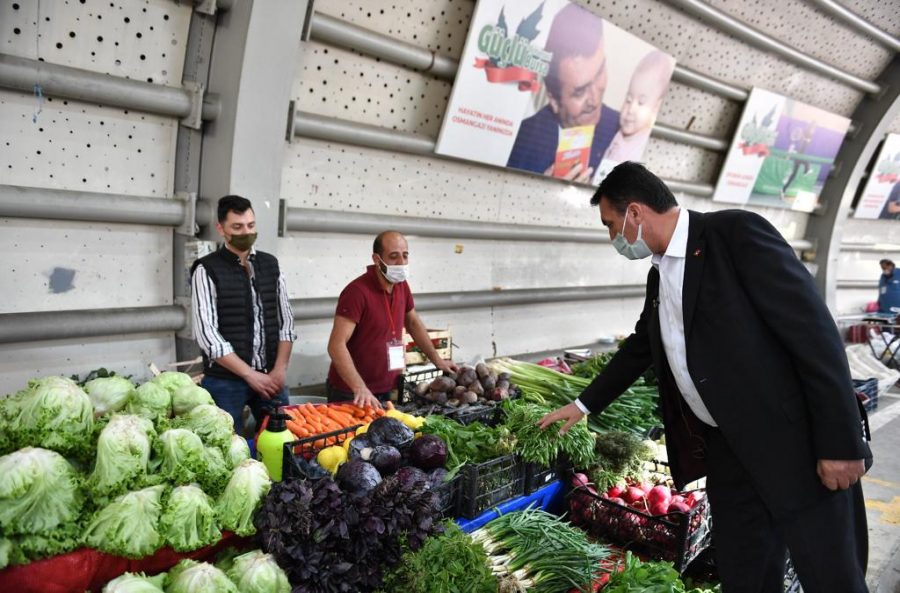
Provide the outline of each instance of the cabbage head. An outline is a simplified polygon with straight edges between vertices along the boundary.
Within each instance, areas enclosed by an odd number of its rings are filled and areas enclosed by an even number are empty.
[[[151,421],[138,416],[128,415],[114,415],[100,433],[97,444],[97,454],[93,471],[88,478],[88,487],[96,496],[101,497],[119,494],[131,488],[145,485],[148,472],[148,466],[155,430]]]
[[[85,459],[92,454],[91,436],[94,428],[93,407],[89,397],[73,380],[62,377],[51,376],[29,382],[28,388],[7,402],[10,407],[9,413],[16,413],[10,427],[18,446],[34,446],[56,451],[64,455]]]
[[[163,418],[167,418],[171,415],[172,403],[172,397],[168,390],[161,386],[151,381],[143,384],[137,388],[126,406],[127,413],[144,417],[153,421],[157,421]]]
[[[152,382],[168,390],[172,396],[180,387],[185,386],[195,385],[191,376],[185,373],[174,371],[164,371],[152,378]]]
[[[167,593],[240,593],[234,583],[219,569],[209,563],[199,563],[193,560],[186,559],[181,561],[168,572],[165,589]]]
[[[159,531],[159,524],[162,511],[161,500],[166,489],[165,485],[158,485],[140,490],[129,492],[120,496],[94,514],[87,526],[83,541],[86,546],[108,553],[132,559],[140,559],[155,553],[163,544],[163,538]]]
[[[128,379],[117,376],[96,378],[84,384],[84,389],[90,397],[93,406],[95,415],[100,416],[123,410],[135,391],[135,385]]]
[[[218,447],[227,451],[231,443],[231,437],[234,433],[233,419],[229,413],[215,405],[203,404],[193,408],[185,415],[175,421],[175,426],[188,429],[200,436],[206,446]]]
[[[252,459],[248,459],[240,463],[233,473],[224,491],[216,501],[216,511],[222,528],[233,532],[241,536],[252,536],[256,531],[253,521],[254,516],[271,487],[271,480],[263,463]]]
[[[285,573],[278,565],[272,556],[259,550],[254,550],[241,555],[234,558],[231,566],[226,574],[237,586],[240,593],[291,593],[291,586]]]
[[[221,538],[215,513],[212,507],[212,500],[205,492],[195,485],[174,487],[161,519],[161,532],[166,541],[176,552],[189,552],[218,542]]]
[[[180,416],[188,413],[195,407],[199,405],[214,405],[214,400],[208,391],[192,382],[191,384],[179,387],[173,392],[173,411],[176,416]]]
[[[238,466],[243,461],[250,458],[250,450],[247,440],[236,434],[232,434],[228,450],[226,454],[226,460],[232,469]]]
[[[7,455],[0,457],[0,533],[7,535],[23,535],[48,533],[64,524],[75,521],[80,513],[83,499],[77,474],[69,462],[58,453],[44,449],[28,447]]]
[[[164,593],[163,586],[166,577],[166,573],[162,573],[152,577],[148,577],[141,573],[125,573],[111,581],[103,588],[102,593]]]

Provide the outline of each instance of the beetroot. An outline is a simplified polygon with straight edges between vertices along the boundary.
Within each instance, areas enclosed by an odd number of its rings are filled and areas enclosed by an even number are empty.
[[[431,470],[444,466],[448,454],[448,450],[445,442],[439,437],[435,435],[427,434],[414,440],[410,449],[409,455],[411,463],[418,468],[425,470]]]

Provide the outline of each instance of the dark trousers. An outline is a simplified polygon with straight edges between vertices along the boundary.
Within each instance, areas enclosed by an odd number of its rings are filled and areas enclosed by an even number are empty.
[[[222,408],[232,416],[236,433],[242,436],[243,432],[243,412],[245,405],[249,406],[256,423],[257,429],[261,426],[263,417],[274,412],[277,407],[289,405],[289,390],[286,385],[281,392],[267,400],[252,391],[248,384],[240,379],[228,379],[216,377],[206,376],[201,380],[201,386],[209,391],[218,407]]]
[[[354,397],[353,393],[336,389],[326,380],[326,395],[328,403],[351,402],[353,401]],[[372,393],[380,402],[384,403],[390,399],[390,392],[384,393]]]
[[[831,494],[812,508],[805,509],[788,521],[776,521],[764,505],[745,470],[728,445],[720,431],[711,428],[707,437],[708,473],[707,489],[712,516],[715,556],[724,593],[782,593],[786,554],[789,553],[805,593],[867,593],[865,575],[868,553],[868,531],[861,484]]]

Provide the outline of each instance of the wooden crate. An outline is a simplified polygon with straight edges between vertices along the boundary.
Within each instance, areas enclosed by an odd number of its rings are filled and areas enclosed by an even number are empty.
[[[450,329],[428,329],[428,335],[438,354],[442,359],[452,360],[452,339]],[[423,364],[430,362],[422,352],[408,333],[404,332],[403,338],[405,346],[405,361],[407,365]]]

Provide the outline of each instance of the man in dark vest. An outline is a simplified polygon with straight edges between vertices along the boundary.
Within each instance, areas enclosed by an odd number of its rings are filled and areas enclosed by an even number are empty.
[[[219,199],[217,231],[225,242],[222,248],[196,261],[192,268],[193,327],[196,339],[203,353],[204,377],[201,385],[210,392],[217,405],[232,415],[237,433],[243,432],[243,407],[248,404],[258,424],[276,406],[288,404],[286,373],[295,336],[292,310],[289,301],[284,276],[274,255],[255,250],[253,245],[257,237],[255,217],[250,201],[240,196],[230,195]]]

